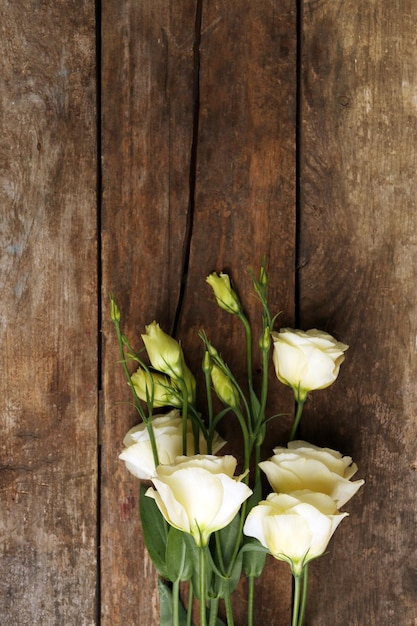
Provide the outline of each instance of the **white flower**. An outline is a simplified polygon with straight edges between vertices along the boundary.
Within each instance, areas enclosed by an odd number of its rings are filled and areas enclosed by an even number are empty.
[[[152,479],[155,489],[149,488],[147,495],[154,498],[162,514],[169,524],[180,530],[191,534],[198,546],[206,546],[211,533],[228,525],[236,515],[241,505],[253,492],[241,481],[241,477],[234,477],[237,462],[233,456],[196,455],[192,457],[178,457],[175,464],[169,465],[161,465],[156,468],[156,474]]]
[[[301,491],[290,494],[270,494],[266,501],[262,501],[250,511],[244,526],[244,534],[258,539],[263,546],[267,548],[276,559],[288,562],[295,576],[301,575],[305,564],[309,561],[323,554],[332,535],[340,522],[347,514],[338,514],[333,500],[328,496],[307,491]]]
[[[287,328],[282,328],[279,333],[273,332],[272,336],[274,345],[273,360],[277,376],[280,381],[293,389],[297,400],[305,400],[308,392],[313,390],[326,388],[332,384],[337,378],[340,366],[344,359],[344,352],[348,349],[347,345],[340,342],[327,333],[314,329],[308,331],[294,330]]]
[[[293,441],[288,444],[288,448],[278,447],[274,449],[274,456],[267,461],[263,461],[259,465],[267,476],[268,480],[275,492],[280,493],[288,493],[305,489],[329,495],[336,503],[338,508],[342,507],[357,491],[364,484],[364,480],[350,481],[357,470],[356,464],[352,463],[352,457],[343,456],[337,451],[327,448],[321,448],[303,441]]]
[[[145,424],[141,423],[129,430],[123,441],[125,448],[119,456],[126,464],[128,470],[139,479],[148,480],[155,474],[155,464],[149,434]],[[170,464],[174,462],[175,458],[182,454],[183,448],[182,425],[182,418],[178,410],[173,410],[165,415],[157,415],[152,418],[152,425],[156,441],[159,460],[160,464]],[[191,420],[187,420],[187,453],[193,455],[195,451],[194,439]],[[226,442],[215,432],[212,447],[215,454]],[[202,452],[207,452],[206,442],[201,433],[199,445]]]

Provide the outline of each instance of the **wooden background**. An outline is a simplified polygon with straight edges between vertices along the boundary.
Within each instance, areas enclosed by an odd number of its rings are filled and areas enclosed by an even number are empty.
[[[417,212],[417,6],[413,0],[322,0],[249,2],[241,0],[127,0],[116,2],[22,0],[1,6],[0,139],[1,428],[0,623],[10,626],[152,626],[158,624],[158,603],[152,566],[143,547],[137,510],[138,483],[117,459],[124,433],[136,420],[118,362],[117,346],[108,316],[108,294],[113,291],[122,309],[127,333],[134,341],[153,318],[182,340],[187,359],[198,370],[201,356],[198,330],[203,327],[233,368],[239,372],[242,335],[233,317],[218,312],[204,279],[209,271],[230,270],[252,320],[257,323],[255,300],[248,296],[249,272],[265,256],[270,279],[270,307],[283,311],[280,324],[323,328],[351,345],[336,385],[312,396],[306,406],[301,436],[319,445],[330,445],[354,457],[367,484],[346,508],[352,515],[340,525],[326,555],[312,565],[306,626],[415,626],[417,622],[416,478]],[[289,625],[291,582],[286,568],[271,560],[257,589],[258,625]],[[270,411],[292,410],[292,396],[271,377]],[[290,422],[283,419],[270,427],[264,454],[283,441]],[[239,598],[237,626],[244,625],[245,605]],[[234,448],[232,423],[224,432]]]

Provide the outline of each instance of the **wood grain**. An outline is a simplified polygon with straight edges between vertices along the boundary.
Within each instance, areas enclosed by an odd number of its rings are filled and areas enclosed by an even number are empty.
[[[129,336],[137,336],[155,317],[166,331],[172,329],[179,310],[178,337],[183,343],[187,360],[198,374],[203,351],[197,332],[203,326],[216,344],[224,345],[224,356],[235,354],[230,363],[242,376],[242,336],[234,321],[216,308],[204,277],[213,270],[230,269],[244,297],[245,306],[254,321],[256,316],[255,298],[248,294],[250,283],[249,265],[257,270],[264,255],[271,278],[271,308],[284,309],[287,323],[294,316],[295,165],[295,67],[296,33],[293,3],[272,2],[263,10],[236,2],[203,3],[201,30],[196,29],[195,2],[179,2],[167,8],[165,3],[128,4],[117,10],[104,3],[103,26],[103,281],[104,303],[108,291],[114,291],[123,311]],[[124,433],[137,419],[131,408],[115,402],[129,400],[117,362],[115,339],[106,319],[104,323],[104,420],[102,426],[102,624],[157,624],[158,618],[155,576],[141,541],[136,506],[138,485],[117,459]],[[287,571],[270,562],[269,582],[257,590],[257,609],[271,626],[289,618],[290,580]],[[282,409],[292,406],[291,395],[272,393]],[[271,430],[267,454],[278,443],[274,433],[283,432],[283,423]],[[245,605],[239,603],[236,625],[245,623]],[[120,516],[119,503],[126,503],[130,515]],[[199,79],[200,97],[196,101],[195,78]],[[193,44],[201,38],[198,55]],[[186,287],[182,298],[182,279]]]
[[[0,613],[2,624],[25,626],[31,624],[94,624],[96,608],[97,365],[96,158],[94,8],[90,2],[55,2],[52,6],[27,1],[2,5],[0,93],[1,134],[0,139],[0,231],[1,235],[0,264],[2,311],[0,318],[1,365],[0,396],[1,432],[0,483],[2,498],[0,526],[1,552]]]
[[[193,58],[195,3],[190,1],[171,4],[158,0],[144,3],[130,2],[116,5],[112,2],[103,2],[102,29],[102,121],[103,187],[102,210],[103,288],[103,356],[104,408],[101,428],[102,488],[101,511],[101,574],[102,586],[101,625],[108,626],[150,625],[159,623],[158,598],[155,571],[143,545],[138,514],[139,483],[118,459],[124,434],[139,419],[130,404],[130,396],[120,367],[115,335],[109,320],[108,293],[113,292],[123,313],[123,329],[136,347],[141,348],[140,336],[146,325],[156,318],[166,332],[172,331],[181,287],[181,278],[189,199],[189,177],[193,122]]]
[[[244,335],[238,319],[218,309],[204,278],[211,272],[224,270],[230,273],[254,328],[255,371],[261,372],[257,346],[261,328],[259,306],[253,294],[250,271],[258,272],[261,259],[265,259],[270,282],[269,298],[272,312],[283,311],[279,325],[294,323],[295,207],[296,15],[293,3],[280,2],[260,5],[216,1],[203,4],[200,80],[200,111],[198,141],[194,224],[186,290],[179,334],[194,371],[200,372],[202,351],[196,339],[199,330],[203,329],[243,385],[245,380]],[[256,590],[256,621],[271,625],[288,623],[291,588],[289,571],[271,559]],[[292,399],[272,375],[270,382],[269,411],[292,411]],[[265,446],[265,456],[270,456],[273,447],[285,440],[288,419],[283,418],[270,423]],[[242,447],[237,435],[237,424],[229,420],[221,428],[232,452],[239,457]],[[242,595],[236,594],[235,611],[236,625],[246,624],[246,602],[243,588]]]
[[[416,169],[417,110],[415,96],[417,57],[414,44],[417,7],[413,2],[367,2],[358,13],[358,4],[347,0],[341,3],[305,2],[303,19],[302,130],[300,296],[301,321],[304,327],[322,326],[351,345],[338,382],[326,392],[317,392],[307,405],[302,434],[320,445],[331,445],[353,456],[367,482],[360,495],[345,507],[352,514],[339,528],[330,547],[330,554],[311,566],[312,577],[307,625],[369,625],[414,624],[416,615],[416,507],[413,497],[416,487],[416,378],[415,343],[417,331],[416,285],[417,250]]]

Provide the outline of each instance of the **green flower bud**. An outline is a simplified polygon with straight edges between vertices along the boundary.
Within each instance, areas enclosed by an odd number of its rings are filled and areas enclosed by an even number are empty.
[[[241,311],[241,307],[239,299],[235,291],[231,288],[230,279],[227,274],[221,273],[218,275],[214,272],[207,277],[206,281],[212,288],[218,304],[224,310],[232,314],[236,314]]]
[[[262,351],[266,351],[269,349],[270,345],[270,331],[269,327],[265,327],[264,331],[260,339],[259,344],[260,348]]]
[[[183,374],[183,355],[182,350],[178,342],[167,334],[160,328],[159,324],[154,321],[146,327],[146,334],[142,336],[149,358],[153,368],[176,379],[182,378]]]
[[[120,310],[119,309],[115,301],[111,295],[110,298],[110,317],[113,322],[119,322],[121,318]]]
[[[204,373],[210,373],[212,368],[212,365],[209,352],[210,351],[206,350],[204,356],[202,364],[202,369]]]
[[[142,401],[148,401],[153,396],[153,406],[156,407],[170,406],[177,407],[181,406],[181,400],[171,383],[170,379],[166,376],[162,374],[154,372],[148,372],[141,368],[132,374],[131,378],[136,394]]]
[[[182,368],[183,366],[182,378],[185,384],[187,390],[188,398],[188,403],[194,404],[196,397],[196,381],[194,376],[188,367],[183,358]]]
[[[267,276],[266,271],[263,265],[262,265],[260,269],[259,280],[259,284],[265,287],[267,286],[268,280]]]
[[[215,392],[218,397],[224,404],[233,408],[239,406],[239,395],[235,386],[230,379],[217,365],[213,365],[211,372],[211,378]]]

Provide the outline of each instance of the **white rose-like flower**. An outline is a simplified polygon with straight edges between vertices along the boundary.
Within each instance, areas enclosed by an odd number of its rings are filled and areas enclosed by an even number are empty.
[[[241,481],[242,477],[234,477],[237,462],[233,456],[196,455],[192,457],[178,457],[175,464],[169,465],[161,465],[156,468],[156,474],[152,479],[155,489],[150,488],[145,494],[154,498],[160,511],[169,524],[182,531],[191,534],[198,546],[206,546],[211,533],[228,525],[236,515],[241,505],[252,493],[248,486]]]
[[[297,400],[304,401],[308,392],[314,390],[323,389],[331,385],[337,378],[340,366],[344,359],[344,352],[349,348],[346,344],[339,342],[328,333],[314,329],[305,331],[283,328],[278,333],[272,332],[273,346],[273,360],[277,377],[280,381],[293,389]]]
[[[311,560],[323,554],[332,535],[341,521],[347,514],[338,512],[332,499],[328,496],[307,491],[300,491],[289,494],[271,494],[251,510],[246,520],[243,531],[246,535],[257,538],[263,546],[267,548],[276,559],[289,563],[295,576],[300,576],[306,563]]]
[[[364,480],[350,481],[357,470],[357,466],[352,462],[352,458],[329,448],[321,448],[303,441],[293,441],[288,443],[288,448],[278,447],[274,449],[274,456],[267,461],[263,461],[259,465],[266,475],[270,484],[276,493],[288,493],[305,489],[329,495],[336,503],[338,508],[342,507],[358,490],[364,484]]]
[[[155,474],[155,464],[149,434],[145,424],[141,423],[129,430],[123,441],[125,448],[119,456],[125,463],[128,470],[139,479],[148,480]],[[152,418],[152,424],[157,446],[159,460],[160,464],[171,464],[183,451],[182,424],[182,418],[179,411],[175,409],[164,415],[157,415]],[[193,432],[191,420],[187,420],[187,453],[194,455],[195,449]],[[226,442],[215,432],[212,447],[213,453],[217,453]],[[207,445],[202,433],[199,441],[200,451],[206,453]]]

